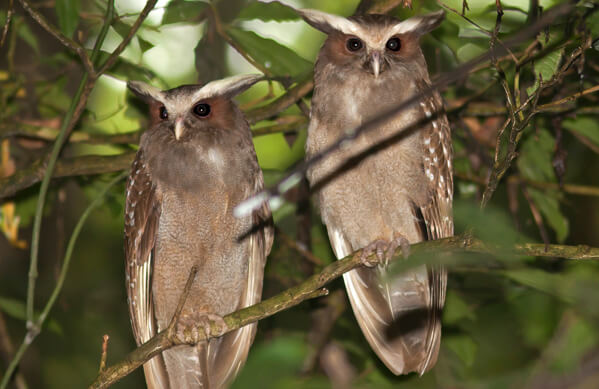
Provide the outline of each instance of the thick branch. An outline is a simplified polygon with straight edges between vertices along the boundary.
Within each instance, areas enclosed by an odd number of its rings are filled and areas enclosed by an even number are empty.
[[[60,159],[57,163],[52,178],[87,175],[114,172],[124,170],[129,168],[136,152],[130,151],[122,154],[107,156],[100,156],[94,155]],[[20,170],[11,176],[0,180],[0,199],[15,195],[19,191],[28,188],[41,181],[44,176],[46,170],[42,161],[43,159],[35,162],[25,169]]]
[[[319,273],[312,276],[300,284],[262,302],[247,308],[232,313],[223,317],[229,332],[273,315],[284,310],[295,306],[308,299],[320,296],[325,293],[322,288],[327,284],[347,272],[362,265],[360,257],[362,251],[358,251],[343,259],[334,262],[326,267]],[[154,337],[147,342],[130,353],[120,362],[105,369],[90,386],[90,388],[106,388],[130,373],[154,356],[167,349],[185,343],[175,336],[174,331],[165,330]],[[532,243],[514,245],[507,249],[515,254],[524,256],[557,257],[576,260],[599,260],[599,248],[583,246],[548,245]],[[485,245],[481,240],[466,236],[457,236],[435,241],[430,241],[418,243],[411,246],[412,255],[430,252],[461,252],[492,253],[499,249]],[[395,259],[404,258],[400,248],[395,254]],[[376,256],[372,255],[368,261],[377,262]],[[205,339],[204,333],[199,331],[200,338]],[[212,330],[216,332],[216,325],[212,325]]]

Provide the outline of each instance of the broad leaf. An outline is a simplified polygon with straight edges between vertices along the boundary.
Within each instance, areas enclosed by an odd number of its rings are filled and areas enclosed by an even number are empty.
[[[232,39],[251,57],[268,71],[277,76],[295,76],[307,73],[312,69],[312,63],[299,56],[295,52],[271,39],[265,38],[253,32],[232,27],[228,27],[227,32]]]
[[[237,16],[237,20],[247,20],[258,19],[264,21],[282,21],[297,20],[300,18],[293,8],[287,6],[277,1],[273,1],[267,3],[259,1],[251,1]]]
[[[80,0],[56,0],[56,11],[58,19],[58,24],[62,32],[68,37],[72,37],[75,30],[79,22],[79,18]]]

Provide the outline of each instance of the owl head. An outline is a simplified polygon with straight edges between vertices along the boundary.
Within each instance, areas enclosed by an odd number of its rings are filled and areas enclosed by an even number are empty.
[[[419,44],[420,37],[436,28],[444,18],[445,14],[442,10],[434,13],[410,18],[403,21],[388,15],[370,14],[354,16],[347,18],[311,9],[301,9],[297,12],[312,26],[328,35],[320,54],[319,62],[335,66],[340,71],[347,71],[358,70],[369,74],[375,78],[386,72],[400,70],[408,72],[426,70],[426,66]]]
[[[152,127],[157,126],[165,128],[176,141],[185,140],[191,136],[189,129],[207,128],[228,129],[238,128],[238,121],[242,114],[231,99],[236,95],[244,91],[261,79],[262,75],[240,75],[210,82],[204,85],[185,85],[172,89],[164,91],[139,81],[130,81],[126,84],[130,90],[150,106],[150,122]]]

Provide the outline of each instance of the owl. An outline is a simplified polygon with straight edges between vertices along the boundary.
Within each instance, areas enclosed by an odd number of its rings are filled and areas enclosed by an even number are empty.
[[[187,85],[164,91],[143,83],[132,81],[128,83],[129,89],[150,106],[150,127],[142,136],[126,188],[125,226],[126,285],[132,328],[137,344],[141,344],[169,326],[191,270],[195,265],[198,270],[182,310],[177,331],[181,333],[190,326],[201,328],[213,320],[223,325],[222,316],[259,302],[261,298],[264,266],[273,241],[273,233],[270,212],[266,205],[245,218],[234,218],[232,211],[236,204],[263,189],[263,176],[254,150],[249,126],[243,114],[231,99],[258,81],[259,77],[247,74],[199,85]],[[148,388],[217,388],[225,386],[234,378],[244,364],[257,327],[253,324],[194,346],[182,345],[165,351],[143,365]]]
[[[415,371],[422,374],[433,367],[438,355],[441,332],[441,315],[445,297],[447,275],[445,269],[434,266],[421,266],[398,275],[387,274],[388,262],[396,248],[400,246],[407,252],[410,243],[447,237],[453,234],[452,200],[453,194],[452,169],[452,149],[449,125],[438,93],[430,94],[371,130],[363,133],[308,170],[308,178],[317,195],[321,215],[337,259],[363,248],[363,259],[375,252],[382,263],[359,268],[344,275],[344,280],[353,311],[364,335],[372,348],[388,368],[397,375]],[[305,21],[327,35],[315,65],[314,88],[306,149],[308,158],[318,153],[362,124],[393,109],[431,86],[427,66],[419,44],[419,38],[437,27],[444,19],[444,11],[402,20],[390,16],[371,14],[345,18],[314,10],[297,10]]]

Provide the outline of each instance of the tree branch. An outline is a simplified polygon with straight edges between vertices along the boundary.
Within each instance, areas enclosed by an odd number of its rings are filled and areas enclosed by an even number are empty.
[[[327,266],[319,273],[313,275],[305,281],[255,305],[240,310],[227,315],[223,318],[227,326],[227,333],[297,305],[306,300],[327,294],[323,287],[343,274],[362,265],[361,250],[352,254]],[[94,389],[105,388],[115,383],[133,371],[154,356],[165,350],[185,343],[179,339],[171,328],[174,325],[172,321],[168,329],[160,333],[130,353],[120,362],[108,367],[101,373],[96,378],[89,388]],[[558,257],[575,260],[599,260],[599,248],[583,246],[548,245],[533,243],[525,243],[506,248],[516,255],[546,257]],[[439,240],[416,243],[411,246],[411,255],[426,253],[456,252],[492,253],[504,248],[492,247],[487,245],[480,240],[467,235],[462,235]],[[403,252],[399,248],[394,255],[394,260],[400,261],[403,257]],[[207,339],[203,331],[197,331],[201,341]],[[374,254],[367,259],[375,264],[378,260]],[[218,325],[212,322],[211,329],[216,332]]]

